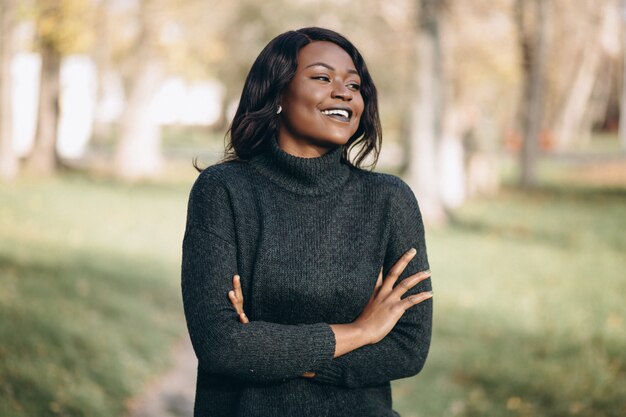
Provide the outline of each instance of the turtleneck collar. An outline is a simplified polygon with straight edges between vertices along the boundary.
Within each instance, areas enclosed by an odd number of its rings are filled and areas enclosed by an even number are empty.
[[[288,153],[278,146],[277,138],[272,138],[264,151],[249,160],[252,166],[279,186],[301,195],[321,195],[331,191],[345,182],[350,174],[349,166],[341,161],[343,146],[338,146],[332,149],[322,156],[310,158],[299,157]]]

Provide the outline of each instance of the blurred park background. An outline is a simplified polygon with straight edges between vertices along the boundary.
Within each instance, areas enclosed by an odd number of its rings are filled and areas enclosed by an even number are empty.
[[[424,213],[435,295],[435,324],[431,352],[424,370],[415,377],[394,382],[394,407],[405,417],[483,416],[488,417],[626,416],[626,66],[626,0],[226,0],[0,0],[0,416],[122,416],[177,363],[178,346],[186,337],[179,286],[181,246],[188,192],[197,174],[190,161],[196,156],[203,165],[212,164],[224,151],[224,136],[251,63],[269,39],[289,29],[319,25],[342,32],[362,51],[378,88],[385,141],[376,170],[401,176],[412,186]],[[189,415],[189,405],[170,408],[152,416]],[[193,390],[193,367],[180,380]]]

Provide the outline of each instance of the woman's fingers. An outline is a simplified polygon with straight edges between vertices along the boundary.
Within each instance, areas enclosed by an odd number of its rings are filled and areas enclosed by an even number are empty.
[[[402,304],[404,308],[405,311],[411,307],[424,301],[430,298],[432,298],[434,292],[430,291],[425,291],[427,292],[424,292],[407,297],[402,300]]]
[[[431,277],[431,273],[430,269],[425,271],[421,271],[406,278],[401,281],[392,291],[392,295],[400,298],[402,295],[421,282]]]
[[[234,290],[229,291],[228,296],[231,303],[235,309],[238,315],[240,322],[245,324],[250,322],[246,315],[243,308],[243,297],[239,275],[234,275],[233,280],[233,286]]]
[[[399,260],[394,264],[387,274],[386,278],[384,280],[381,290],[385,293],[391,292],[395,283],[406,267],[411,260],[415,255],[417,253],[415,249],[411,248],[401,256]]]
[[[233,286],[234,290],[229,291],[228,295],[230,300],[238,315],[239,319],[241,323],[246,324],[250,322],[246,315],[243,308],[243,297],[239,275],[234,275],[233,280]]]
[[[378,292],[382,286],[383,282],[383,268],[382,266],[379,272],[375,286],[371,296],[370,299],[371,300],[377,296]]]
[[[231,290],[228,294],[229,299],[231,303],[237,312],[239,314],[243,312],[243,300],[237,298],[235,291]]]
[[[240,280],[240,276],[239,275],[235,275],[233,279],[233,286],[235,293],[235,294],[239,300],[240,299],[243,304],[243,297]]]
[[[233,278],[233,288],[234,289],[229,292],[229,298],[235,300],[243,305],[243,297],[241,287],[240,279],[239,275],[234,275]]]

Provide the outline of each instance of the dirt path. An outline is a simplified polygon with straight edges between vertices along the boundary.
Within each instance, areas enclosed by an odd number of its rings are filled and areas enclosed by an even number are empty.
[[[195,392],[196,372],[197,360],[188,338],[186,337],[173,348],[170,369],[156,379],[147,386],[143,393],[129,401],[127,417],[193,417],[193,404]]]

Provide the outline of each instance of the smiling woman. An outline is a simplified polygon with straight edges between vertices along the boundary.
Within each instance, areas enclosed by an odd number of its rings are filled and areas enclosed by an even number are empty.
[[[432,296],[422,221],[417,201],[409,186],[398,177],[361,169],[362,160],[372,152],[376,161],[382,139],[374,84],[359,52],[344,36],[322,28],[306,28],[279,35],[266,46],[250,69],[230,131],[229,151],[223,160],[201,171],[190,193],[186,231],[183,243],[182,294],[189,333],[199,362],[194,416],[229,417],[275,416],[378,417],[393,416],[390,381],[417,374],[423,368],[431,341]],[[351,148],[360,150],[355,163],[347,157]]]
[[[308,44],[301,49],[298,56],[298,64],[295,75],[280,100],[280,104],[284,110],[279,129],[279,145],[291,154],[303,157],[313,157],[323,155],[327,150],[329,145],[343,145],[356,133],[364,107],[364,103],[360,91],[360,78],[348,53],[334,43],[325,40]]]

